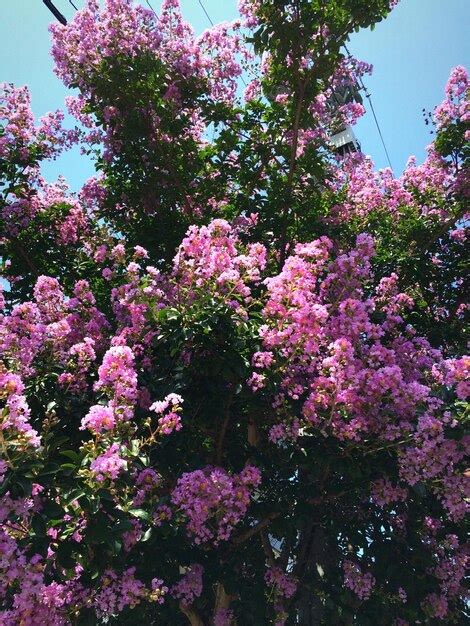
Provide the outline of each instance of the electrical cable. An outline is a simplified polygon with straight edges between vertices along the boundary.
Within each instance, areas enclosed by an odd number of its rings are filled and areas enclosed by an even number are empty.
[[[370,109],[372,113],[378,132],[389,166],[393,171],[393,168],[387,147],[383,136],[377,116],[374,108],[371,95],[361,78],[356,78],[356,83],[360,89],[364,91],[365,95],[368,100],[370,105]],[[352,56],[349,50],[344,43],[344,48],[351,59]]]
[[[66,25],[67,21],[63,14],[57,9],[51,0],[42,0],[45,5],[62,25]]]
[[[198,0],[199,3],[207,18],[211,25],[214,26],[214,22],[213,22],[204,5],[202,1],[203,0]]]
[[[157,15],[153,7],[150,3],[149,0],[146,0],[146,3],[151,10],[155,15]]]
[[[366,88],[362,82],[362,86],[364,90],[366,97],[369,101],[371,111],[373,115],[378,132],[384,149],[389,166],[393,171],[393,168],[389,154],[385,143],[379,123],[374,108],[372,101],[371,95]]]

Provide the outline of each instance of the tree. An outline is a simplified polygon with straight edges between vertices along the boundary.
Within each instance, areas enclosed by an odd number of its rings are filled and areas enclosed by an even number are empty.
[[[334,96],[371,68],[342,52],[349,33],[383,20],[394,3],[386,0],[240,0],[241,22],[216,26],[196,38],[181,18],[177,0],[164,0],[160,16],[127,0],[108,0],[104,9],[91,0],[68,25],[51,25],[56,73],[75,93],[66,103],[79,122],[73,130],[64,129],[60,111],[34,123],[27,89],[4,85],[0,118],[2,264],[4,280],[0,331],[1,361],[1,622],[6,625],[117,624],[270,625],[465,623],[464,575],[467,557],[464,522],[468,484],[465,462],[469,356],[465,356],[466,204],[468,197],[468,75],[462,66],[451,71],[444,102],[434,112],[435,137],[423,165],[411,162],[398,179],[388,170],[376,171],[362,153],[338,157],[328,138],[364,112],[358,101],[338,105]],[[40,175],[40,164],[75,142],[95,161],[97,175],[74,194],[61,179],[51,186]],[[250,80],[242,98],[238,84],[245,76]]]

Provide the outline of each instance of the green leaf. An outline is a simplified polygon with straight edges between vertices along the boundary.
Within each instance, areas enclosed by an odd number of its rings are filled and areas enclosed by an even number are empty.
[[[151,521],[151,517],[149,513],[146,511],[142,509],[131,509],[127,512],[132,516],[145,521]]]

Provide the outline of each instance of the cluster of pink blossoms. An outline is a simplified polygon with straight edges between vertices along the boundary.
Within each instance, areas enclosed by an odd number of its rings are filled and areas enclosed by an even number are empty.
[[[455,386],[455,391],[458,398],[464,400],[470,396],[470,355],[465,355],[460,358],[454,359],[448,359],[444,362],[443,367],[444,370],[443,381],[446,385]]]
[[[297,438],[301,426],[332,435],[343,441],[361,442],[365,436],[376,441],[392,442],[404,437],[410,441],[409,447],[402,450],[400,458],[400,479],[413,486],[418,480],[433,480],[433,489],[454,519],[460,519],[467,509],[468,482],[462,472],[462,463],[468,453],[468,438],[460,441],[445,437],[445,428],[456,426],[447,414],[442,415],[442,402],[434,392],[435,383],[447,381],[448,385],[457,385],[457,394],[463,398],[468,392],[468,359],[464,357],[449,362],[410,326],[404,324],[402,314],[414,304],[411,298],[398,292],[396,276],[383,279],[374,294],[366,295],[365,288],[371,277],[371,258],[375,252],[372,239],[366,235],[358,237],[356,248],[333,258],[333,243],[326,238],[307,244],[299,244],[277,277],[267,280],[268,298],[264,311],[266,324],[260,329],[265,352],[256,354],[253,360],[255,371],[250,380],[251,387],[258,392],[272,391],[276,422],[271,426],[270,439]],[[392,493],[388,484],[374,486],[374,497],[383,504],[391,497],[404,497],[405,487],[399,484]],[[300,423],[289,408],[290,402],[301,401],[303,419]]]
[[[229,298],[229,304],[238,311],[241,307],[239,300],[249,304],[251,298],[251,291],[247,283],[256,283],[260,281],[261,273],[266,264],[267,252],[264,246],[260,244],[250,244],[245,252],[240,250],[240,241],[236,228],[232,227],[226,220],[216,219],[207,226],[198,227],[192,226],[183,240],[174,259],[174,275],[180,287],[184,287],[190,293],[195,290],[211,288],[211,293]]]
[[[244,516],[250,502],[250,493],[261,483],[261,473],[255,466],[246,466],[239,475],[229,475],[224,469],[209,467],[184,474],[178,479],[177,484],[172,493],[172,503],[182,511],[187,518],[187,531],[197,544],[212,542],[215,546],[221,541],[229,540],[235,526]]]
[[[112,410],[116,420],[128,420],[132,418],[134,413],[133,409],[137,398],[137,375],[135,371],[133,351],[127,346],[116,345],[108,349],[103,358],[103,362],[98,369],[98,374],[99,378],[95,385],[95,390],[104,392],[110,398],[110,402],[109,406]]]
[[[154,494],[156,489],[162,482],[162,478],[153,468],[146,468],[138,473],[136,480],[137,491],[133,502],[135,506],[140,506],[148,497],[150,495]]]
[[[268,569],[265,575],[265,581],[269,586],[274,587],[277,595],[286,598],[292,597],[296,591],[297,587],[296,581],[290,576],[286,574],[277,566],[273,566]]]
[[[84,604],[86,595],[84,588],[78,581],[81,566],[77,566],[75,573],[71,579],[58,583],[47,579],[46,562],[39,554],[32,554],[26,549],[18,533],[11,532],[11,528],[20,526],[27,527],[31,515],[41,509],[41,504],[35,495],[29,498],[12,498],[8,492],[2,496],[0,507],[0,596],[0,624],[7,626],[16,626],[20,624],[31,626],[40,623],[52,626],[65,626],[68,622],[68,611]],[[7,602],[11,595],[13,599],[12,603]]]
[[[41,511],[42,504],[35,496],[28,498],[12,499],[8,491],[2,498],[0,509],[0,589],[0,599],[2,603],[12,596],[11,608],[0,608],[0,624],[7,626],[16,626],[20,624],[31,626],[41,623],[50,626],[65,626],[70,624],[70,614],[85,608],[93,607],[98,617],[107,619],[120,613],[127,607],[133,607],[144,600],[162,604],[169,589],[158,579],[152,580],[150,588],[135,577],[135,568],[129,568],[120,573],[109,568],[103,575],[97,589],[87,588],[79,581],[84,569],[79,565],[74,566],[70,579],[60,582],[50,581],[47,569],[48,563],[38,554],[30,555],[21,545],[21,539],[8,530],[20,523],[25,528],[32,513]],[[51,541],[48,551],[48,560],[53,558],[55,550],[53,543],[57,535],[57,529],[50,529],[47,534]]]
[[[40,438],[29,422],[30,416],[30,410],[24,392],[24,385],[21,379],[18,375],[4,371],[0,364],[0,400],[5,400],[5,406],[0,413],[0,429],[4,438],[19,438],[20,441],[24,441],[28,445],[35,447],[40,446]]]
[[[95,347],[103,344],[103,335],[109,327],[102,313],[98,311],[94,305],[94,300],[86,281],[78,281],[75,287],[75,296],[67,301],[57,280],[51,277],[39,276],[34,289],[35,301],[22,303],[14,306],[9,315],[4,315],[0,321],[0,346],[3,356],[22,377],[29,377],[35,374],[35,361],[47,353],[66,370],[61,375],[58,381],[73,388],[81,389],[87,385],[86,375],[95,357]]]
[[[93,603],[98,616],[110,616],[119,614],[127,607],[132,607],[139,603],[146,594],[146,589],[144,584],[134,576],[136,567],[132,567],[125,570],[120,576],[112,570],[106,571],[103,576],[101,588],[98,594],[94,598]]]
[[[266,584],[270,590],[269,596],[273,603],[273,607],[275,611],[275,626],[284,626],[289,615],[284,606],[284,601],[293,597],[297,589],[297,582],[293,576],[284,572],[281,568],[275,565],[271,565],[265,574],[264,579]]]
[[[188,84],[193,92],[195,84],[204,89],[215,102],[232,103],[236,97],[237,79],[242,73],[241,62],[250,57],[239,33],[239,22],[214,26],[196,38],[190,25],[183,20],[178,0],[164,0],[158,17],[150,8],[135,4],[130,0],[107,0],[104,8],[95,0],[87,0],[85,7],[76,13],[74,20],[66,25],[52,24],[50,28],[53,39],[52,55],[55,61],[55,71],[67,85],[80,87],[80,96],[69,99],[69,109],[88,131],[84,135],[85,141],[104,145],[103,158],[108,162],[123,150],[124,144],[119,134],[129,113],[128,104],[114,100],[103,106],[104,130],[95,124],[95,120],[85,111],[87,102],[94,97],[94,78],[100,74],[102,64],[108,62],[118,65],[117,59],[137,60],[143,56],[152,56],[156,66],[163,62],[168,69],[159,86],[164,104],[160,108],[150,101],[138,110],[152,129],[149,133],[153,142],[160,142],[163,146],[173,139],[160,121],[170,108],[175,115],[186,116],[190,126],[182,134],[201,140],[204,126],[196,103],[185,96]]]
[[[371,212],[380,211],[387,215],[391,213],[398,215],[401,207],[414,206],[421,212],[422,217],[429,221],[445,223],[449,218],[449,197],[456,188],[468,196],[468,183],[464,168],[455,167],[453,162],[449,162],[437,152],[435,147],[432,143],[428,148],[428,155],[423,164],[417,166],[415,157],[410,157],[406,168],[401,177],[394,178],[392,172],[388,167],[375,173],[372,161],[361,153],[348,156],[334,171],[335,178],[331,188],[341,192],[338,204],[334,207],[328,219],[333,222],[355,218],[364,218]],[[470,119],[470,81],[467,71],[461,65],[453,70],[446,86],[446,99],[435,109],[434,118],[438,131],[459,123],[468,123]]]
[[[375,578],[368,572],[364,574],[358,564],[349,560],[345,560],[343,563],[344,577],[344,584],[350,589],[362,600],[367,600],[370,596],[375,585]]]
[[[95,389],[104,392],[110,400],[108,405],[95,405],[91,407],[87,415],[82,419],[81,429],[87,428],[96,434],[112,430],[119,421],[128,421],[133,417],[135,404],[137,397],[137,377],[134,366],[134,356],[130,348],[126,346],[113,346],[105,354],[101,365],[98,370],[99,379],[95,384]]]
[[[171,588],[171,594],[187,605],[191,605],[195,598],[197,598],[201,595],[203,588],[203,578],[204,568],[199,564],[193,564],[188,569],[180,581]]]
[[[374,503],[381,507],[400,501],[406,500],[408,493],[407,489],[396,485],[394,486],[389,479],[381,479],[374,481],[371,485],[371,497]]]
[[[66,367],[68,371],[63,372],[59,377],[59,383],[74,392],[79,393],[86,390],[88,383],[87,377],[92,365],[96,359],[95,344],[95,340],[89,337],[85,337],[82,341],[72,345],[68,351],[69,358]]]
[[[119,445],[114,442],[106,451],[91,462],[90,469],[96,477],[99,482],[104,482],[106,479],[115,480],[119,475],[127,466],[126,461],[120,456]]]
[[[152,411],[161,416],[158,420],[159,432],[165,435],[169,435],[174,431],[179,431],[182,427],[181,418],[178,412],[183,401],[183,399],[178,395],[173,393],[166,396],[163,401],[156,401],[149,407],[149,411]]]
[[[27,171],[29,188],[27,193],[16,194],[12,192],[8,194],[7,201],[2,207],[0,214],[4,224],[5,233],[10,237],[17,237],[22,230],[34,226],[36,233],[48,237],[52,237],[59,246],[69,246],[75,253],[78,246],[85,243],[90,236],[90,215],[86,208],[80,203],[78,199],[70,195],[68,186],[63,179],[59,177],[58,181],[52,184],[47,183],[40,175],[36,168],[30,167]],[[41,221],[41,218],[53,212],[56,217],[52,225],[49,220]]]
[[[470,80],[466,69],[462,66],[456,66],[452,71],[445,88],[446,99],[434,109],[434,117],[437,123],[438,129],[446,126],[458,120],[464,122],[470,121],[470,104],[469,100]],[[470,138],[467,134],[467,139]]]
[[[0,156],[4,159],[8,158],[19,163],[28,164],[34,153],[38,151],[42,158],[53,158],[65,147],[71,146],[75,135],[69,131],[63,130],[62,125],[64,115],[59,111],[45,115],[40,121],[39,125],[35,125],[30,106],[30,94],[27,87],[15,88],[12,84],[0,83],[0,118],[4,131],[0,139]]]

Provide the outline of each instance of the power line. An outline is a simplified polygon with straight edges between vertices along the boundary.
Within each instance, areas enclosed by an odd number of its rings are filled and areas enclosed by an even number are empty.
[[[51,0],[42,0],[45,5],[51,12],[62,25],[66,25],[67,24],[67,20],[66,19],[63,15],[55,6]]]
[[[370,105],[370,109],[373,115],[374,119],[378,132],[389,166],[393,171],[393,168],[389,154],[380,126],[374,107],[372,101],[372,97],[370,93],[366,87],[361,77],[357,78],[356,76],[356,83],[360,89],[364,91],[365,95],[368,100]],[[349,50],[344,43],[344,48],[351,59],[352,56]]]
[[[366,88],[362,82],[362,86],[364,90],[365,94],[369,101],[371,111],[373,115],[378,132],[384,149],[389,166],[393,171],[393,168],[389,154],[384,140],[378,120],[373,106],[371,95]]]
[[[72,0],[68,0],[70,5],[76,10],[78,11],[78,7],[76,6]]]
[[[157,15],[153,7],[150,3],[149,0],[146,0],[146,3],[151,10],[155,15]]]
[[[206,9],[202,1],[203,0],[198,0],[199,3],[207,18],[212,26],[214,26],[214,23],[211,18]]]

